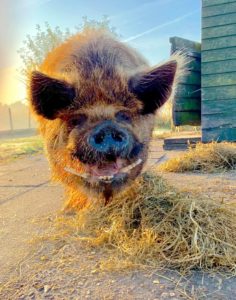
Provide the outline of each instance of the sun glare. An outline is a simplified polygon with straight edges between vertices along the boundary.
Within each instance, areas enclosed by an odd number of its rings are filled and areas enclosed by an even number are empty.
[[[0,103],[7,104],[11,104],[19,101],[24,102],[25,102],[26,94],[26,85],[21,78],[21,76],[17,70],[16,66],[11,66],[11,67],[0,69]]]

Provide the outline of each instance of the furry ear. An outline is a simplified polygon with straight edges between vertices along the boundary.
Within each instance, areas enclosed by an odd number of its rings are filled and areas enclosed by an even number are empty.
[[[134,93],[137,98],[142,101],[144,105],[143,107],[142,114],[148,114],[153,113],[165,103],[168,99],[171,93],[173,85],[177,67],[177,62],[173,60],[168,62],[149,71],[145,73],[136,74],[129,79],[128,85],[131,92]]]
[[[32,105],[36,113],[48,119],[52,120],[56,118],[59,112],[69,107],[72,103],[76,95],[75,89],[67,83],[50,77],[40,72],[34,71],[31,76],[30,85],[30,96]]]

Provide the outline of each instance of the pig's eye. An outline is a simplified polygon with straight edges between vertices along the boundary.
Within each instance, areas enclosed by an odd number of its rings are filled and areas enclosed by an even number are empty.
[[[120,111],[116,113],[115,117],[118,122],[122,122],[131,123],[131,117],[128,112],[124,111]]]
[[[68,124],[69,128],[80,127],[84,124],[87,119],[86,115],[82,114],[80,114],[78,115],[73,117],[68,120]]]

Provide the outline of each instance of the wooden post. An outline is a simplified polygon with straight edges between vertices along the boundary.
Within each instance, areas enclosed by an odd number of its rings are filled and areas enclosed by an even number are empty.
[[[8,107],[9,116],[10,130],[13,131],[13,123],[11,109],[12,108]]]

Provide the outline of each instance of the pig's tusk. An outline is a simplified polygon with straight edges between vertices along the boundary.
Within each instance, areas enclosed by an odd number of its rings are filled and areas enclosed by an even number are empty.
[[[125,173],[129,172],[129,171],[138,165],[142,162],[142,159],[139,158],[137,161],[121,169],[120,172]]]
[[[119,173],[127,173],[132,169],[138,165],[142,162],[142,159],[139,158],[137,161],[127,166],[120,169]],[[74,175],[81,177],[85,179],[89,178],[89,175],[88,175],[84,173],[80,173],[73,169],[68,167],[65,167],[64,170]],[[109,175],[111,176],[99,176],[98,179],[105,181],[111,181],[113,179],[114,175]]]
[[[81,173],[83,174],[79,173],[73,169],[71,168],[65,167],[64,170],[74,175],[76,175],[80,177],[85,178],[85,179],[89,177],[85,174],[83,173]]]

